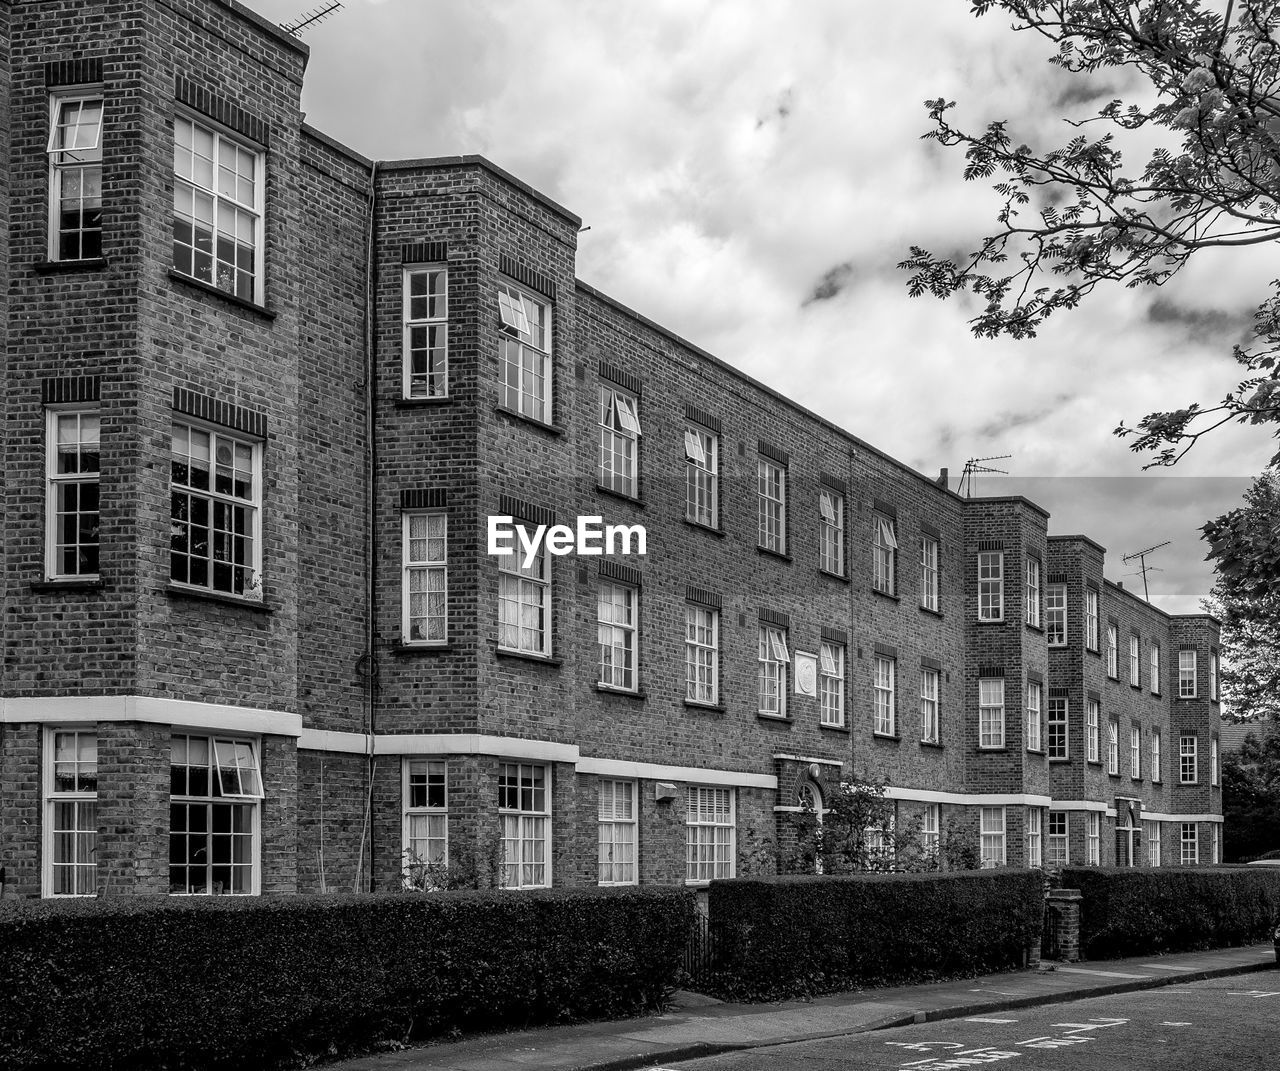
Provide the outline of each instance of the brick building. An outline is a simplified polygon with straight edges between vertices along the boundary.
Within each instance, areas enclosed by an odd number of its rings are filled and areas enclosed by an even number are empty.
[[[385,887],[398,883],[406,850],[424,859],[496,856],[505,885],[697,882],[734,873],[745,853],[772,847],[781,813],[826,799],[843,776],[887,777],[900,820],[968,841],[987,864],[1208,862],[1219,855],[1217,626],[1209,617],[1171,617],[1103,579],[1103,549],[1084,536],[1048,536],[1048,514],[1023,498],[965,500],[576,279],[578,217],[480,157],[372,162],[306,125],[298,111],[307,47],[232,0],[0,0],[0,204],[3,208],[3,677],[0,681],[0,856],[8,895],[243,892]],[[645,530],[645,554],[490,556],[489,519],[506,516],[531,528],[589,516]]]

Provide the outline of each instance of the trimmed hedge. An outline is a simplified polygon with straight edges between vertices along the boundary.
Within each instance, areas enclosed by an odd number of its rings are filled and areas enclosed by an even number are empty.
[[[997,871],[945,874],[872,874],[832,877],[801,876],[712,882],[708,891],[714,953],[707,991],[729,999],[766,1001],[874,986],[958,977],[1022,967],[1028,947],[1040,941],[1043,917],[1043,875],[1038,871]]]
[[[692,920],[693,897],[681,888],[258,898],[133,898],[9,903],[0,910],[0,1068],[262,1068],[329,1050],[336,1043],[366,1044],[389,1037],[426,1036],[469,1027],[491,1029],[561,1021],[624,1016],[660,1007],[674,987]]]
[[[1210,868],[1065,868],[1060,879],[1063,887],[1079,889],[1083,895],[1080,940],[1081,953],[1089,960],[1240,945],[1268,941],[1280,919],[1280,872],[1269,872],[1269,868],[1243,866]]]

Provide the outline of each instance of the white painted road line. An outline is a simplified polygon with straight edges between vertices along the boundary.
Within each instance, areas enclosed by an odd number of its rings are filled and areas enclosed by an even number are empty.
[[[1005,1024],[1016,1023],[1017,1019],[999,1018],[993,1018],[976,1017],[964,1019],[965,1022],[991,1024]]]
[[[1127,979],[1149,979],[1153,976],[1148,975],[1078,968],[1062,967],[1060,966],[1056,969],[1060,972],[1083,974],[1104,977]]]
[[[1192,1023],[1180,1021],[1166,1021],[1158,1025],[1166,1026],[1181,1027],[1194,1025]]]

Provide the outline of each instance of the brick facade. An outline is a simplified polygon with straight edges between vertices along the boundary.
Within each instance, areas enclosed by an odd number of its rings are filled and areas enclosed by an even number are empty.
[[[53,895],[65,867],[50,831],[87,798],[96,887],[113,894],[188,890],[199,881],[170,870],[173,794],[203,800],[212,829],[187,833],[195,866],[206,835],[220,887],[247,861],[255,891],[389,888],[399,883],[409,837],[445,829],[453,857],[524,851],[516,884],[590,884],[600,879],[601,791],[630,793],[635,881],[684,882],[691,842],[704,835],[717,873],[767,870],[801,792],[828,799],[843,778],[887,779],[900,824],[938,813],[942,834],[979,851],[982,821],[999,821],[1003,862],[1025,866],[1036,822],[1044,857],[1052,813],[1067,814],[1069,861],[1085,860],[1088,815],[1098,815],[1100,863],[1117,859],[1117,824],[1136,821],[1135,860],[1148,861],[1145,820],[1161,822],[1163,864],[1179,862],[1184,823],[1208,862],[1222,804],[1209,770],[1218,703],[1208,695],[1217,624],[1207,617],[1172,618],[1103,579],[1103,550],[1083,536],[1049,537],[1049,515],[1023,498],[968,500],[780,395],[575,278],[577,216],[481,157],[372,162],[304,124],[298,109],[307,48],[231,0],[83,3],[0,4],[0,283],[6,284],[2,510],[4,668],[0,691],[0,854],[8,895]],[[174,577],[171,443],[176,423],[240,441],[260,462],[260,575],[241,590],[208,590]],[[175,117],[187,117],[258,159],[262,237],[251,298],[183,274],[173,253]],[[102,102],[102,257],[51,261],[49,122],[70,91]],[[50,573],[49,413],[100,415],[98,571],[71,578]],[[589,516],[646,529],[644,557],[550,557],[549,590],[505,580],[485,547],[488,518],[510,512],[547,523]],[[428,392],[406,390],[406,268],[447,272],[447,373]],[[404,633],[408,516],[444,517],[447,593],[440,643]],[[508,288],[547,308],[551,326],[544,412],[520,411],[533,379],[507,375],[499,294]],[[630,688],[599,682],[601,585],[620,585],[634,615]],[[696,610],[715,625],[714,695],[688,699],[686,626]],[[688,517],[689,433],[715,444],[714,517]],[[616,487],[601,468],[601,436],[622,429],[621,403],[639,420],[632,485]],[[1088,698],[1119,726],[1122,768],[1114,777],[1084,754]],[[800,679],[825,651],[843,661],[841,716],[823,718],[822,691]],[[1105,649],[1085,650],[1082,607],[1096,593],[1102,648],[1111,621],[1122,638],[1122,680],[1107,676]],[[1161,648],[1161,690],[1127,685],[1128,635]],[[762,709],[760,649],[767,633],[786,645],[779,709]],[[216,792],[182,774],[174,740],[206,740]],[[760,473],[768,468],[786,490],[779,530],[761,537]],[[1049,646],[1043,602],[1050,581],[1066,587],[1067,643]],[[66,779],[73,731],[96,744],[93,788]],[[1067,755],[1049,756],[1044,725],[1050,695],[1068,702]],[[521,591],[507,626],[541,623],[549,642],[521,652],[499,615],[504,594]],[[1002,732],[979,734],[983,682],[1003,681]],[[839,566],[823,568],[823,510],[840,503]],[[939,737],[923,738],[920,691],[936,680]],[[1178,698],[1178,651],[1195,652],[1198,694]],[[1197,778],[1178,777],[1181,738],[1197,739]],[[977,572],[1000,560],[999,614]],[[719,816],[693,835],[686,817],[690,799]],[[1144,769],[1134,778],[1127,765],[1130,731],[1140,730]],[[936,554],[937,602],[929,606],[921,554]],[[1027,561],[1037,562],[1039,613],[1027,614]],[[1150,737],[1162,735],[1162,780],[1150,777]],[[1028,735],[1028,695],[1040,697],[1040,740]],[[233,753],[256,765],[261,784],[238,780]]]

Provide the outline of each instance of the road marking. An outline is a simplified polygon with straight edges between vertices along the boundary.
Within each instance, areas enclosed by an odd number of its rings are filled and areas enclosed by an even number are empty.
[[[1265,991],[1254,990],[1250,991],[1228,991],[1228,995],[1234,995],[1247,996],[1258,999],[1275,996],[1280,996],[1280,991]]]
[[[1180,1021],[1166,1021],[1158,1025],[1167,1026],[1180,1027],[1193,1025],[1192,1023]]]
[[[991,1024],[1003,1024],[1016,1023],[1017,1019],[973,1017],[965,1019],[964,1022]]]
[[[1149,979],[1151,975],[1146,975],[1109,971],[1066,967],[1058,966],[1057,971],[1067,973],[1074,973],[1105,977],[1129,979]]]
[[[1140,964],[1139,966],[1145,969],[1153,969],[1180,972],[1190,972],[1197,968],[1186,966],[1179,966],[1160,964]]]

